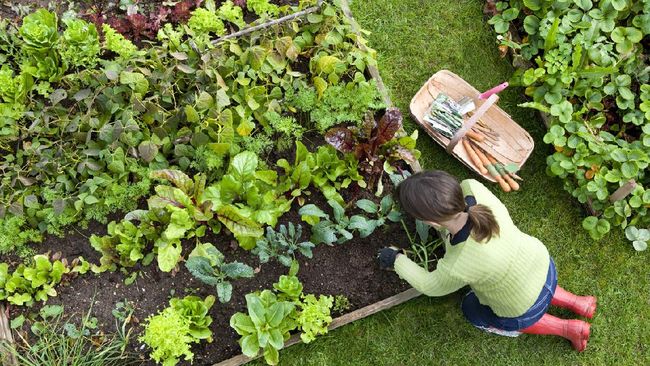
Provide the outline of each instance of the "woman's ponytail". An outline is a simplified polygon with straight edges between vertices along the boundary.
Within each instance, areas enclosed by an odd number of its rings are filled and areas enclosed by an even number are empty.
[[[481,204],[475,204],[477,205],[470,206],[468,212],[469,219],[472,224],[472,236],[477,242],[481,242],[487,239],[489,241],[494,236],[498,236],[500,230],[499,225],[494,216],[490,208]]]

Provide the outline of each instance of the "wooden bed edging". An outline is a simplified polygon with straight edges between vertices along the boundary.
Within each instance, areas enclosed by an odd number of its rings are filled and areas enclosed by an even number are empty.
[[[417,297],[422,294],[416,290],[412,288],[393,296],[341,316],[333,320],[328,329],[329,331],[350,323],[357,320],[361,319],[403,303]],[[256,357],[250,358],[242,354],[221,362],[215,364],[212,366],[239,366],[262,356],[262,352]],[[283,349],[302,342],[298,334],[291,337],[285,344]]]
[[[14,341],[9,321],[8,310],[3,303],[0,303],[0,364],[8,366],[18,365],[17,361],[14,354],[11,349],[14,343]]]

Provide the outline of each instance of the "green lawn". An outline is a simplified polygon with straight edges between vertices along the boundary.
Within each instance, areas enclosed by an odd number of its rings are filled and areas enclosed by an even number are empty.
[[[504,194],[494,185],[489,185],[508,207],[514,220],[522,230],[543,240],[557,263],[560,284],[571,291],[596,295],[599,299],[598,313],[593,321],[591,340],[586,353],[576,354],[567,341],[557,337],[525,335],[515,339],[483,334],[465,321],[459,308],[461,293],[441,298],[420,298],[331,332],[309,345],[296,345],[281,352],[281,365],[462,365],[467,364],[506,365],[633,365],[650,364],[650,278],[647,253],[636,253],[618,229],[600,242],[593,242],[581,227],[584,212],[576,200],[563,190],[561,180],[547,177],[545,159],[550,149],[542,143],[543,125],[535,113],[516,106],[524,100],[522,89],[510,88],[501,94],[500,106],[534,136],[537,146],[520,175],[525,179],[520,192]],[[506,59],[499,58],[492,31],[483,18],[483,0],[356,0],[351,6],[361,26],[371,31],[370,45],[377,50],[380,70],[396,104],[407,115],[410,98],[432,74],[441,69],[450,69],[480,89],[486,89],[508,79],[513,70]],[[422,134],[418,144],[423,153],[421,161],[425,168],[443,169],[464,179],[476,176]],[[416,127],[409,119],[407,129],[411,130]]]

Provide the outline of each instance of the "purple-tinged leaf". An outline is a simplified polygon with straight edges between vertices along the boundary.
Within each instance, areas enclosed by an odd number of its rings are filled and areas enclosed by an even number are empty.
[[[376,146],[380,146],[389,141],[393,138],[395,134],[402,126],[402,114],[398,108],[391,107],[387,109],[384,115],[381,119],[379,123],[375,138],[375,142]]]
[[[336,149],[341,152],[348,153],[354,151],[356,143],[354,135],[352,131],[345,127],[337,127],[329,130],[325,135],[325,140]]]

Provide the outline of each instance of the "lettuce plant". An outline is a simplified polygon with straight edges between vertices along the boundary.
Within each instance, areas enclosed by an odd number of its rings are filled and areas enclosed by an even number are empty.
[[[276,295],[271,290],[265,290],[258,294],[246,294],[247,313],[235,313],[230,320],[230,325],[241,337],[239,341],[243,354],[249,357],[255,357],[262,348],[265,361],[270,365],[277,365],[279,361],[279,350],[284,347],[284,342],[290,338],[290,331],[295,330],[298,325],[291,316],[295,310],[295,305],[288,301],[279,301]]]
[[[234,4],[231,0],[226,0],[228,1],[223,2],[219,8],[217,13],[220,18],[236,25],[241,29],[247,25],[243,18],[243,12],[241,7]]]
[[[99,37],[95,25],[80,19],[65,19],[66,28],[62,37],[62,47],[60,51],[62,61],[73,67],[78,67],[93,68],[98,61],[98,57],[100,50]]]
[[[104,48],[115,53],[121,57],[127,59],[133,56],[138,49],[134,44],[108,25],[103,23],[102,28],[104,35]]]
[[[55,46],[59,36],[58,31],[58,26],[57,17],[55,13],[50,12],[45,9],[39,9],[25,17],[19,31],[21,37],[24,43],[23,47],[26,52],[46,53]]]
[[[157,234],[155,228],[148,223],[144,222],[138,226],[127,220],[123,220],[118,223],[112,222],[108,224],[108,234],[104,236],[91,235],[90,240],[91,246],[103,255],[100,259],[100,266],[93,266],[93,272],[102,272],[106,270],[115,271],[117,263],[122,267],[131,267],[141,260],[145,257],[145,248],[148,242],[155,238]]]
[[[226,263],[224,255],[210,243],[198,243],[196,247],[190,254],[185,265],[192,275],[205,284],[215,287],[218,295],[219,301],[225,303],[230,301],[233,287],[230,281],[241,278],[250,278],[254,276],[254,269],[247,265],[239,262],[234,262]]]
[[[297,321],[302,332],[300,336],[303,342],[308,343],[312,342],[318,335],[327,334],[329,325],[332,321],[331,312],[334,302],[333,297],[321,295],[317,298],[314,294],[309,294],[302,297],[298,313]]]
[[[0,71],[0,96],[4,101],[6,103],[11,103],[22,104],[33,85],[32,76],[26,73],[21,73],[17,76],[15,76],[13,70],[7,65],[3,65]]]
[[[195,296],[187,296],[182,299],[172,298],[169,306],[159,313],[146,319],[144,334],[138,339],[153,349],[151,355],[152,359],[166,366],[176,365],[182,358],[187,361],[192,361],[194,355],[191,350],[191,344],[206,340],[210,343],[212,333],[209,328],[213,318],[207,315],[215,300],[213,296],[208,296],[203,300]]]
[[[44,255],[37,255],[33,257],[33,264],[30,265],[20,264],[13,273],[9,273],[9,269],[7,263],[0,263],[0,300],[6,300],[10,303],[16,305],[24,305],[31,306],[37,301],[46,301],[49,297],[56,296],[57,292],[54,287],[61,282],[63,275],[70,272],[70,268],[67,267],[65,263],[59,260],[50,261],[48,257]]]
[[[269,2],[269,0],[247,0],[247,6],[248,10],[252,11],[256,14],[261,17],[276,16],[278,15],[280,10],[278,6]]]
[[[222,21],[215,12],[202,8],[198,8],[193,11],[188,23],[189,28],[195,33],[198,34],[210,33],[211,32],[216,34],[221,35],[225,34],[225,29],[224,25]]]

